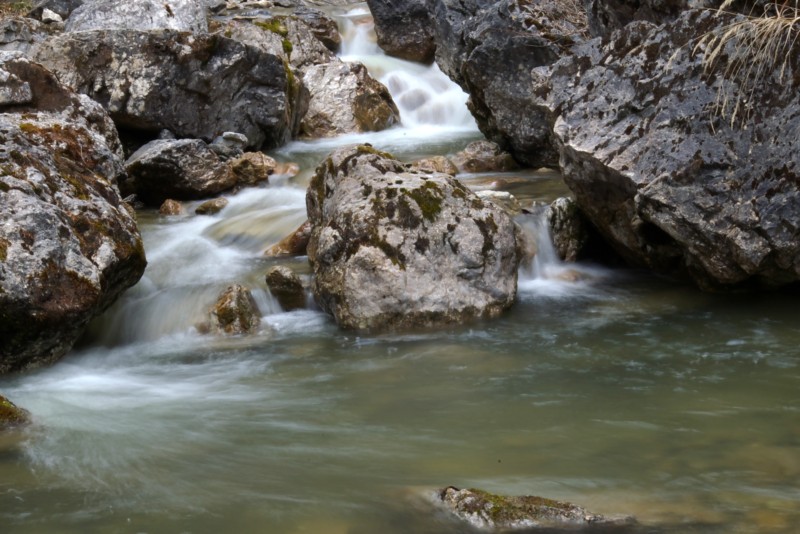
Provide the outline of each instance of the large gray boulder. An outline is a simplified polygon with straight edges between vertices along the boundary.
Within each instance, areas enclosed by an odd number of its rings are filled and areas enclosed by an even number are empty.
[[[433,35],[433,22],[431,8],[427,0],[407,0],[403,2],[398,2],[390,0],[366,0],[373,17],[379,46],[389,55],[416,62],[429,63],[433,62],[436,46]]]
[[[114,125],[101,107],[86,97],[74,94],[41,66],[21,58],[0,54],[0,76],[22,88],[13,99],[5,99],[0,106],[0,373],[16,371],[53,362],[67,352],[82,333],[87,323],[111,304],[125,290],[141,277],[146,264],[144,252],[132,209],[121,201],[116,185],[116,177],[122,173],[122,150]]]
[[[582,211],[628,262],[672,274],[687,275],[704,289],[746,285],[778,286],[800,280],[800,85],[800,43],[790,41],[776,63],[760,62],[765,72],[756,85],[725,73],[725,60],[735,56],[739,43],[753,44],[753,31],[746,24],[726,47],[716,68],[707,72],[702,61],[709,48],[704,44],[692,54],[700,38],[712,32],[724,33],[732,22],[746,19],[699,10],[687,12],[663,27],[644,22],[633,22],[604,42],[594,41],[554,66],[549,82],[536,89],[554,118],[554,131],[564,177]],[[714,102],[734,101],[747,94],[747,106],[734,121]],[[744,54],[744,62],[757,61]]]
[[[357,63],[344,63],[338,59],[326,64],[316,65],[306,69],[303,80],[310,93],[308,110],[301,122],[301,134],[307,138],[328,137],[348,133],[384,130],[400,122],[399,112],[387,88],[371,76],[364,65]]]
[[[197,0],[85,0],[82,4],[71,12],[65,24],[65,31],[70,32],[94,30],[151,30],[166,29],[191,32],[203,33],[208,31],[207,17],[208,15],[205,3]]]
[[[200,138],[210,142],[221,132],[232,131],[245,134],[251,147],[276,147],[290,139],[299,109],[290,83],[291,77],[282,57],[219,35],[200,35],[171,31],[100,30],[71,33],[52,38],[38,45],[33,52],[34,59],[54,71],[65,84],[99,102],[108,110],[118,127],[153,132],[168,129],[180,137]]]
[[[221,160],[215,152],[202,140],[194,139],[182,140],[155,140],[148,143],[132,154],[125,164],[127,176],[121,184],[123,195],[136,194],[138,199],[149,205],[158,206],[168,199],[186,200],[206,198],[233,188],[237,183],[237,177],[229,163]]]
[[[10,17],[0,19],[0,51],[28,53],[38,41],[40,42],[50,37],[54,32],[51,27],[31,18],[19,17]]]
[[[339,326],[352,329],[392,329],[456,323],[479,317],[497,316],[515,300],[519,256],[516,225],[502,210],[482,201],[448,174],[407,172],[404,164],[368,146],[338,149],[321,164],[308,189],[307,207],[312,229],[307,253],[314,273],[313,293],[320,306],[333,315]]]
[[[538,80],[537,67],[546,66],[569,54],[575,44],[583,41],[587,23],[583,10],[565,11],[563,3],[540,1],[502,0],[498,2],[441,0],[434,0],[437,49],[437,61],[442,69],[470,95],[468,105],[482,133],[508,151],[520,162],[533,167],[557,165],[557,154],[552,145],[548,117],[531,98],[531,88]]]

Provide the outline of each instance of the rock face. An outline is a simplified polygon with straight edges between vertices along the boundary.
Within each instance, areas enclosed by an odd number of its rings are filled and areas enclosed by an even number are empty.
[[[120,185],[124,195],[136,194],[138,199],[150,205],[158,206],[167,199],[185,200],[205,198],[233,188],[237,183],[237,177],[228,163],[221,161],[215,152],[202,140],[194,139],[182,140],[155,140],[143,146],[132,155],[126,163],[127,179]]]
[[[211,331],[218,334],[235,335],[252,333],[256,331],[260,324],[261,317],[254,299],[250,291],[241,285],[236,284],[227,288],[221,295],[211,311]]]
[[[208,31],[207,18],[207,10],[204,2],[193,0],[126,0],[122,2],[115,0],[84,0],[84,2],[72,12],[66,22],[65,31],[70,32],[94,30],[151,30],[166,29],[189,32],[204,33]]]
[[[484,0],[434,0],[437,53],[436,59],[441,68],[470,95],[469,107],[483,133],[523,163],[534,167],[553,166],[557,163],[557,153],[552,147],[548,117],[530,98],[531,87],[538,79],[537,67],[549,65],[568,53],[577,42],[581,42],[586,29],[586,16],[576,5],[573,13],[564,9],[564,3],[515,0],[488,1]]]
[[[376,32],[379,46],[389,55],[416,62],[429,63],[433,62],[436,46],[433,36],[433,22],[429,3],[425,0],[407,0],[403,2],[396,2],[388,0],[368,0],[367,2],[374,19]]]
[[[101,312],[141,277],[146,263],[142,243],[131,208],[121,201],[115,182],[122,169],[121,146],[113,124],[101,107],[87,98],[76,95],[60,84],[53,75],[28,60],[0,56],[0,75],[23,89],[15,99],[0,106],[0,243],[0,373],[20,370],[53,362],[68,351],[90,320]],[[26,91],[30,98],[18,96]]]
[[[498,145],[489,141],[475,141],[471,143],[463,150],[454,155],[451,160],[458,170],[462,172],[478,173],[483,172],[503,172],[517,169],[519,167],[509,153],[502,151]]]
[[[269,288],[271,293],[278,301],[282,309],[288,311],[305,308],[305,290],[299,276],[286,266],[276,266],[269,270],[266,276],[266,283]]]
[[[800,153],[796,148],[800,135],[800,45],[785,53],[787,76],[780,80],[781,63],[766,66],[766,74],[749,99],[752,104],[742,122],[732,122],[714,109],[721,87],[728,95],[749,94],[751,87],[719,70],[705,74],[702,62],[705,46],[694,57],[691,52],[700,36],[712,31],[724,31],[733,18],[704,11],[689,11],[672,23],[660,27],[636,21],[604,43],[596,41],[554,66],[550,83],[536,93],[546,98],[555,119],[554,134],[559,148],[563,174],[580,207],[602,234],[628,262],[673,274],[687,274],[704,289],[753,283],[772,287],[800,280]],[[736,42],[729,42],[723,56],[732,56]],[[752,33],[742,32],[740,39],[752,39]]]
[[[608,519],[603,516],[591,513],[577,505],[534,496],[501,496],[474,489],[466,489],[460,490],[451,486],[439,491],[438,497],[447,509],[463,520],[482,530],[525,530],[533,528],[557,527],[567,529],[592,526],[621,526],[636,523],[633,518]]]
[[[31,50],[35,43],[42,41],[50,36],[51,30],[45,25],[33,19],[19,17],[17,18],[4,18],[0,20],[0,51],[15,51],[26,53]]]
[[[308,110],[301,124],[301,133],[308,137],[327,137],[346,133],[384,130],[400,122],[399,112],[387,88],[370,76],[365,67],[359,63],[350,64],[339,61],[335,61],[327,64],[313,66],[307,69],[303,79],[311,94]]]
[[[320,165],[307,193],[307,207],[312,229],[308,252],[314,275],[313,291],[317,302],[345,328],[364,329],[401,328],[460,322],[471,318],[497,315],[513,303],[516,293],[517,269],[519,258],[516,227],[509,217],[491,204],[485,203],[449,175],[407,172],[403,164],[367,146],[339,149]]]
[[[552,202],[546,209],[546,216],[551,233],[554,247],[558,255],[563,261],[574,262],[581,258],[584,251],[589,243],[591,237],[588,225],[577,204],[573,199],[562,197]]]
[[[292,135],[298,109],[282,57],[219,35],[200,35],[171,31],[98,30],[65,34],[50,39],[38,45],[33,52],[34,59],[54,71],[65,84],[99,102],[108,110],[118,127],[153,132],[168,129],[179,137],[199,138],[211,142],[220,132],[231,131],[245,134],[251,147],[275,147],[287,141]]]

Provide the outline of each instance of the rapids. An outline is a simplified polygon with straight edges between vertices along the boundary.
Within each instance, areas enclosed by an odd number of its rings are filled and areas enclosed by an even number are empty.
[[[520,221],[537,238],[540,255],[520,271],[518,303],[499,320],[421,332],[361,336],[341,331],[316,308],[284,313],[264,287],[263,273],[281,260],[265,258],[262,252],[305,220],[305,187],[316,163],[340,144],[367,141],[404,159],[455,152],[481,136],[464,105],[466,96],[436,69],[384,57],[373,43],[368,12],[359,6],[339,14],[345,38],[344,58],[363,61],[394,92],[404,125],[382,133],[292,143],[273,153],[278,160],[299,162],[303,172],[231,195],[229,205],[217,215],[166,218],[148,210],[139,214],[149,262],[144,279],[91,326],[81,345],[55,366],[22,375],[0,377],[0,392],[31,411],[36,423],[29,431],[0,440],[0,526],[2,533],[183,532],[360,534],[461,533],[467,528],[432,508],[426,499],[433,488],[454,485],[512,494],[534,494],[571,501],[599,513],[636,515],[642,526],[630,532],[708,533],[795,532],[800,516],[800,337],[795,300],[789,295],[709,295],[642,272],[559,263],[537,215]],[[220,290],[235,281],[254,288],[264,326],[255,336],[223,339],[202,335],[195,328]],[[511,190],[522,202],[549,201],[569,193],[551,170],[459,176],[469,187]],[[308,274],[306,259],[288,260],[297,271]]]

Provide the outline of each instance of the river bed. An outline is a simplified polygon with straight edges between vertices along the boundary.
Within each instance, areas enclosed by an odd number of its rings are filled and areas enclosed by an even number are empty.
[[[505,494],[533,494],[574,502],[598,513],[636,515],[640,525],[625,532],[692,533],[791,533],[800,521],[800,329],[794,295],[712,295],[648,273],[583,264],[565,265],[552,258],[520,271],[518,303],[501,318],[462,326],[396,334],[360,335],[342,331],[317,308],[284,313],[265,288],[262,276],[270,266],[283,262],[308,274],[307,259],[266,259],[262,252],[305,220],[305,186],[317,162],[338,145],[367,141],[404,159],[455,152],[481,136],[469,118],[449,111],[411,119],[404,109],[404,127],[381,133],[291,144],[273,154],[280,160],[299,162],[302,173],[234,194],[220,215],[169,218],[147,211],[138,214],[150,263],[144,279],[97,321],[79,347],[52,368],[0,379],[0,392],[33,413],[34,427],[0,441],[0,523],[3,533],[181,532],[361,534],[460,533],[470,530],[430,504],[431,491],[443,486],[474,487]],[[261,332],[251,337],[216,338],[198,333],[196,327],[221,289],[236,281],[252,287],[264,318]],[[469,187],[509,190],[525,202],[547,202],[568,193],[557,174],[547,170],[461,177]],[[385,58],[364,43],[348,49],[385,77],[422,79],[420,68]],[[442,105],[464,106],[463,96],[448,95]],[[362,10],[342,15],[367,26]]]

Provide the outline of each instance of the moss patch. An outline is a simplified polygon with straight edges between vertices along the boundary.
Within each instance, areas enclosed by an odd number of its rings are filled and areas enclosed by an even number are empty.
[[[30,417],[28,412],[18,407],[0,394],[0,430],[2,430],[27,424],[30,422]]]
[[[427,180],[421,187],[411,190],[403,188],[401,191],[409,196],[416,202],[420,209],[424,218],[430,221],[435,221],[442,209],[444,196],[439,186],[435,183]]]
[[[288,36],[288,29],[284,23],[284,18],[277,17],[269,20],[265,20],[255,21],[254,24],[258,27],[266,31],[269,31],[278,35],[284,38]]]

